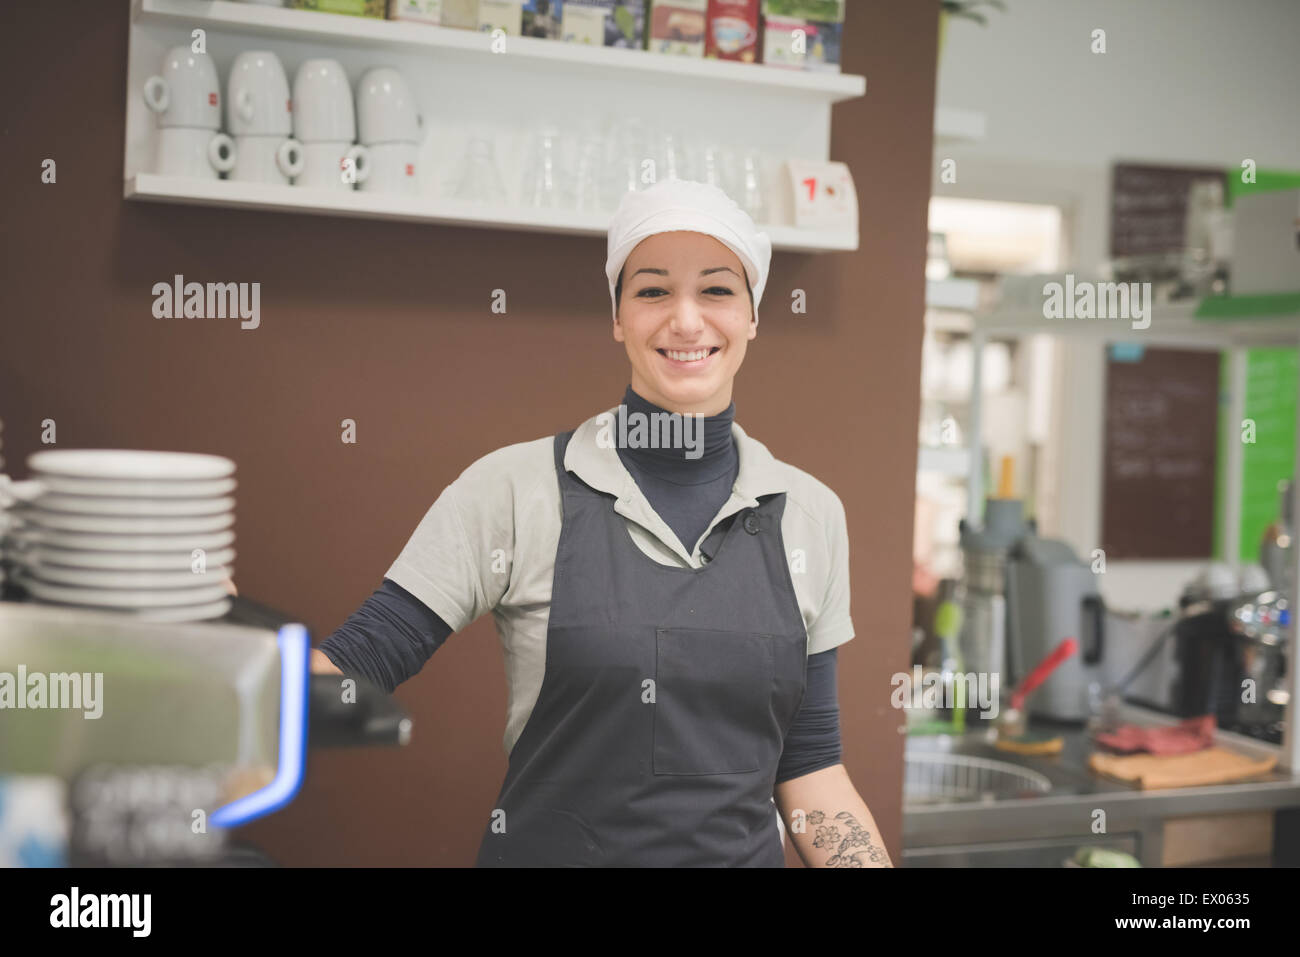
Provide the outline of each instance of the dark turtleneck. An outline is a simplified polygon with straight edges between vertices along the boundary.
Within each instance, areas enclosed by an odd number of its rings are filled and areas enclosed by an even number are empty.
[[[719,414],[704,417],[702,443],[697,432],[691,431],[692,447],[650,448],[617,446],[618,455],[655,512],[664,519],[687,551],[691,552],[717,513],[730,496],[739,468],[738,452],[732,433],[735,411],[734,402]],[[628,386],[622,401],[629,415],[645,416],[644,421],[655,422],[654,414],[665,415],[668,411],[643,398]],[[691,423],[692,430],[699,426]]]

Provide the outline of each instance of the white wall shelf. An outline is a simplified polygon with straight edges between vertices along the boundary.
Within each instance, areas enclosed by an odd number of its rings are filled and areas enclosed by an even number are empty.
[[[708,59],[672,56],[645,51],[600,47],[527,37],[506,37],[506,54],[492,53],[490,34],[404,21],[393,21],[273,7],[227,0],[134,0],[134,21],[139,24],[227,31],[246,37],[344,43],[353,47],[412,50],[443,57],[494,61],[494,67],[515,59],[525,61],[530,68],[601,73],[608,70],[637,73],[650,82],[692,86],[728,84],[754,92],[801,96],[831,104],[864,95],[867,81],[861,76],[826,72],[804,71]]]
[[[793,226],[788,191],[780,187],[784,159],[828,160],[833,104],[864,95],[867,81],[862,76],[804,71],[508,36],[505,53],[492,53],[489,34],[402,21],[392,21],[217,0],[131,0],[123,193],[127,199],[581,235],[603,235],[610,213],[530,208],[518,200],[529,134],[543,122],[557,122],[572,134],[610,118],[633,116],[698,141],[758,153],[762,160],[767,214],[760,223],[778,250],[809,252],[857,250],[858,231],[804,229]],[[420,192],[408,197],[360,191],[328,191],[220,180],[190,180],[153,175],[158,127],[142,99],[142,87],[172,45],[189,45],[194,29],[201,29],[224,86],[232,61],[241,52],[258,48],[276,54],[292,79],[302,61],[316,56],[338,59],[354,84],[369,67],[390,66],[402,72],[416,95],[428,134],[419,154]],[[488,136],[494,145],[505,198],[499,206],[484,206],[450,198],[450,183],[470,135]]]
[[[1300,314],[1238,319],[1203,319],[1195,316],[1199,300],[1189,300],[1185,302],[1152,306],[1149,327],[1135,329],[1129,319],[1051,319],[1043,317],[1041,309],[1020,308],[999,310],[973,317],[972,332],[988,338],[1042,334],[1084,337],[1102,341],[1217,350],[1237,347],[1300,346]]]
[[[220,206],[269,211],[341,216],[578,235],[606,235],[609,215],[558,209],[525,209],[517,207],[491,206],[450,198],[413,197],[357,191],[327,190],[223,180],[201,180],[141,173],[125,181],[124,196],[128,199],[207,206]],[[858,238],[852,234],[777,226],[764,226],[776,249],[805,252],[849,251],[856,248]]]

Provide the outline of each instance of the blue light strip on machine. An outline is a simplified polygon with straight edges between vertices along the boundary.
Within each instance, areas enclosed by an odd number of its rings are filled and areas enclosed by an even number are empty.
[[[309,636],[304,625],[288,624],[279,629],[278,638],[281,660],[281,675],[278,767],[274,779],[264,787],[214,811],[209,822],[216,827],[228,828],[240,825],[274,812],[288,804],[298,793],[304,777],[307,732]]]

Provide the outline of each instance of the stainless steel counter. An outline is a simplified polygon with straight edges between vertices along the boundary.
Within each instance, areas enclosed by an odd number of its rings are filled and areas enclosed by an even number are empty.
[[[1259,780],[1215,786],[1153,790],[1144,790],[1094,774],[1086,765],[1092,746],[1089,734],[1082,729],[1051,728],[1064,738],[1064,749],[1059,755],[1029,756],[1000,751],[993,747],[991,732],[980,730],[959,737],[943,735],[909,737],[907,755],[947,753],[1002,762],[1040,773],[1051,783],[1047,793],[1001,799],[916,803],[904,796],[904,848],[906,853],[942,847],[976,849],[1003,842],[1123,846],[1132,846],[1145,865],[1157,861],[1164,818],[1300,807],[1300,774],[1279,771]],[[1224,746],[1252,754],[1279,753],[1279,749],[1241,736],[1220,733],[1217,740]],[[1171,724],[1171,718],[1141,709],[1126,706],[1122,719],[1147,724]],[[1043,730],[1043,726],[1031,724],[1031,730]]]

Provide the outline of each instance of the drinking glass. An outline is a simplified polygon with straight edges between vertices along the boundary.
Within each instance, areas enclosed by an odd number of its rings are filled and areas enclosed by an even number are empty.
[[[615,209],[624,195],[647,187],[653,183],[642,181],[643,172],[646,168],[646,161],[653,159],[649,131],[644,123],[637,117],[624,117],[610,121],[606,147],[605,169],[603,189],[605,209]]]
[[[485,134],[474,134],[469,137],[464,157],[451,191],[454,197],[477,202],[499,204],[505,201],[505,193],[495,155],[495,148],[492,138]]]
[[[588,127],[580,133],[576,147],[573,177],[573,207],[579,211],[592,212],[606,210],[602,179],[605,173],[606,139],[597,129]]]
[[[755,223],[763,223],[768,221],[769,209],[765,198],[766,193],[761,154],[756,150],[751,149],[744,152],[739,161],[738,178],[735,198],[737,202],[751,217]]]
[[[534,208],[572,207],[572,197],[564,154],[562,137],[557,125],[545,124],[537,129],[531,137],[525,160],[520,196],[522,205]]]

